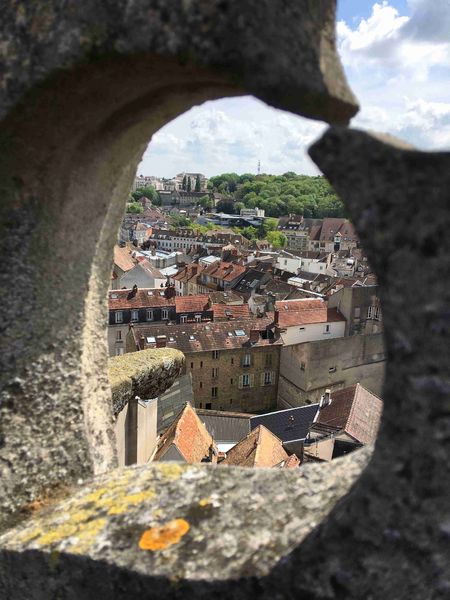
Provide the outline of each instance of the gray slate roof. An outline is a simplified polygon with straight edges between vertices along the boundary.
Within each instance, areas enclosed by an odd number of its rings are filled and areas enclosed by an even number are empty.
[[[197,414],[216,443],[229,443],[238,442],[247,436],[250,432],[250,420],[251,414],[238,413],[209,410],[196,409]]]
[[[308,430],[314,419],[319,406],[318,403],[269,413],[262,415],[251,417],[250,422],[251,431],[260,425],[263,425],[284,442],[296,440],[302,440],[306,438]]]

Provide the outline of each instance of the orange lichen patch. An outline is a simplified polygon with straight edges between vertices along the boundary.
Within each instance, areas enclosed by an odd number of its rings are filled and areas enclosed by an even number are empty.
[[[190,529],[189,523],[183,519],[175,519],[159,527],[151,527],[143,533],[139,541],[139,547],[144,550],[153,550],[151,551],[163,550],[172,545],[178,543],[181,539]]]

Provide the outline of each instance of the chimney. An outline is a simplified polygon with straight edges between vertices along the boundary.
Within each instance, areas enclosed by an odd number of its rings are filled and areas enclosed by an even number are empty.
[[[279,310],[275,308],[274,311],[274,323],[275,325],[279,325]]]
[[[331,404],[331,391],[330,389],[326,389],[320,400],[319,406],[319,410]]]
[[[259,330],[253,329],[250,330],[249,338],[249,342],[252,344],[254,344],[258,342],[260,337],[260,333]]]
[[[165,335],[161,336],[157,336],[156,339],[156,348],[162,348],[166,347],[166,339],[167,339]]]

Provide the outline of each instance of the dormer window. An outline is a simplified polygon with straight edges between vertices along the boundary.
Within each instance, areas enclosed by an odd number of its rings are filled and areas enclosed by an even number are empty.
[[[139,311],[137,310],[131,310],[131,322],[135,322],[139,321]]]
[[[115,322],[116,324],[123,323],[123,311],[116,311],[115,314]]]

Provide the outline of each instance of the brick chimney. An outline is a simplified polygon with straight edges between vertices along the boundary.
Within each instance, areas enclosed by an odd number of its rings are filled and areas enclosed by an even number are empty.
[[[274,311],[274,323],[275,325],[279,325],[279,314],[280,314],[279,310],[275,308]]]
[[[255,329],[251,329],[250,331],[249,338],[249,342],[252,344],[254,344],[258,342],[260,337],[260,333],[259,330]]]
[[[162,348],[166,347],[166,340],[167,340],[166,336],[157,336],[156,339],[156,348]]]

